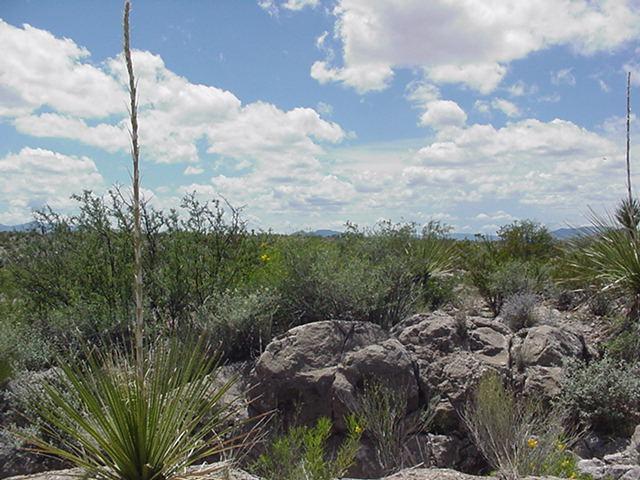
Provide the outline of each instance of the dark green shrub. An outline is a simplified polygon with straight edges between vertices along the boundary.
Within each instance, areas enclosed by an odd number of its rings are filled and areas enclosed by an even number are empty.
[[[640,421],[640,364],[615,360],[608,356],[588,364],[577,362],[569,363],[558,402],[570,411],[576,421],[583,423],[601,432],[620,433],[627,432]]]
[[[261,289],[247,294],[237,290],[229,290],[219,293],[214,293],[194,315],[196,328],[207,336],[211,344],[218,345],[225,359],[232,360],[242,360],[259,355],[271,339],[272,331],[272,320],[277,308],[277,298],[274,293],[266,289]]]
[[[284,435],[275,439],[268,448],[251,467],[252,471],[266,480],[332,480],[342,477],[353,463],[358,449],[362,430],[354,417],[350,415],[347,419],[348,430],[347,436],[336,452],[335,456],[331,459],[327,443],[331,434],[332,424],[328,418],[320,418],[314,427],[302,426],[293,427]]]
[[[497,233],[503,254],[509,258],[513,259],[517,259],[525,261],[545,259],[551,257],[556,249],[555,241],[546,227],[537,222],[530,220],[525,220],[521,221],[516,221],[499,229]]]
[[[640,324],[637,323],[629,325],[626,319],[618,319],[613,326],[614,333],[604,344],[605,351],[611,358],[628,362],[636,362],[640,357]]]

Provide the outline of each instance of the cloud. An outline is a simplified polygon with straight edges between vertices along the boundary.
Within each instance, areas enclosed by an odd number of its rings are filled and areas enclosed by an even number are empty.
[[[484,2],[436,0],[427,2],[420,0],[393,1],[389,0],[338,0],[334,10],[336,36],[342,51],[341,63],[337,64],[331,59],[318,60],[311,66],[311,76],[321,83],[340,82],[362,93],[387,88],[397,68],[422,68],[427,78],[436,83],[460,83],[486,94],[494,90],[504,77],[512,61],[525,58],[531,53],[557,46],[567,46],[578,54],[585,55],[612,50],[640,36],[640,12],[631,0],[605,0],[597,3],[587,0],[542,0],[538,1],[516,0],[508,3],[496,1]]]
[[[0,203],[3,207],[0,214],[0,223],[15,223],[28,221],[32,210],[48,205],[55,209],[67,209],[75,204],[70,198],[71,194],[79,193],[86,189],[101,190],[104,186],[104,182],[93,161],[87,157],[68,156],[48,150],[25,147],[17,153],[10,153],[0,159]]]
[[[188,176],[193,175],[199,175],[203,173],[204,173],[204,169],[201,167],[188,165],[190,166],[187,166],[183,173]]]
[[[300,108],[284,111],[271,104],[260,102],[245,104],[231,92],[212,86],[193,83],[169,70],[160,56],[144,51],[133,51],[133,59],[137,78],[140,86],[139,105],[140,141],[144,157],[158,163],[196,162],[200,160],[198,145],[203,142],[208,152],[220,156],[219,160],[241,164],[263,160],[281,159],[284,169],[291,162],[294,168],[302,164],[310,165],[323,150],[321,144],[341,142],[346,136],[338,124],[324,120],[314,109]],[[127,152],[129,148],[127,112],[126,70],[121,54],[97,66],[88,63],[89,52],[68,39],[60,39],[45,31],[28,26],[14,27],[0,20],[0,45],[4,54],[0,57],[0,116],[8,117],[19,132],[33,136],[70,139],[111,152]]]
[[[533,85],[529,85],[522,80],[519,80],[507,88],[509,95],[513,97],[519,97],[527,95],[531,95],[538,92],[538,86],[534,84]]]
[[[425,111],[420,118],[420,125],[432,127],[437,130],[451,126],[455,126],[459,127],[465,124],[467,116],[463,109],[455,102],[448,100],[436,100],[427,103],[425,106]]]
[[[277,0],[258,0],[259,7],[263,9],[273,16],[277,16],[280,8],[282,8],[293,11],[299,11],[307,7],[316,8],[320,4],[320,0],[287,0],[278,4]]]
[[[499,98],[494,98],[491,103],[492,108],[496,109],[502,112],[507,116],[511,118],[515,117],[519,117],[521,114],[520,110],[517,105],[505,99]]]
[[[576,79],[572,72],[573,68],[564,68],[566,69],[561,69],[557,71],[551,72],[551,83],[557,86],[563,85],[576,86]]]
[[[0,19],[0,49],[3,53],[0,57],[0,99],[0,113],[8,114],[28,114],[41,107],[48,107],[62,114],[81,116],[87,118],[98,118],[127,111],[122,87],[115,79],[100,68],[88,63],[90,55],[86,49],[77,45],[71,39],[61,39],[44,30],[38,29],[26,24],[21,28],[16,28]],[[7,111],[7,102],[11,108]]]

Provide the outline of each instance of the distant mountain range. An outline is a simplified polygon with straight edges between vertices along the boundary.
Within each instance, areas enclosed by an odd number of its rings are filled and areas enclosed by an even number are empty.
[[[567,227],[554,230],[550,232],[555,239],[564,240],[576,237],[576,236],[588,234],[592,231],[592,227],[585,227],[571,228]],[[321,237],[327,238],[341,235],[344,232],[326,229],[319,229],[321,230],[309,231],[301,231],[294,233],[297,235]],[[476,234],[470,233],[450,233],[447,237],[457,240],[477,240]],[[497,235],[485,235],[490,240],[497,240]]]
[[[6,225],[0,224],[0,232],[24,232],[33,230],[37,228],[37,222],[33,221],[28,223],[15,225]]]

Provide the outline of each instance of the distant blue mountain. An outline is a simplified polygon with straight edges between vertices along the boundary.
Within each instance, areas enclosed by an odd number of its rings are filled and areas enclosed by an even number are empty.
[[[0,232],[23,232],[35,230],[38,226],[37,222],[33,221],[28,223],[15,225],[4,225],[0,224]]]
[[[325,238],[339,236],[343,234],[343,232],[333,230],[325,229],[320,229],[313,231],[303,231],[295,232],[294,235],[321,237]]]
[[[559,240],[565,240],[574,238],[580,236],[590,235],[594,233],[593,227],[583,226],[584,227],[571,228],[569,227],[565,228],[561,228],[550,232],[553,237]]]

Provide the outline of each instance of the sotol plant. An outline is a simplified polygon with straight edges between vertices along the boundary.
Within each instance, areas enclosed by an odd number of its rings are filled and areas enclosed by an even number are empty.
[[[36,406],[36,413],[45,431],[37,437],[29,439],[40,452],[62,458],[82,468],[94,478],[116,480],[163,480],[172,478],[197,461],[225,450],[225,445],[218,440],[225,437],[225,421],[233,410],[220,400],[230,387],[230,382],[213,389],[210,377],[216,373],[216,356],[206,351],[202,342],[180,344],[177,340],[145,346],[144,338],[141,253],[139,179],[139,158],[136,85],[130,48],[129,23],[131,3],[126,0],[124,12],[124,52],[129,78],[132,155],[134,169],[133,180],[133,243],[135,260],[134,281],[135,315],[133,352],[112,348],[105,352],[95,349],[84,352],[84,359],[59,360],[55,380],[45,384],[43,398]]]

